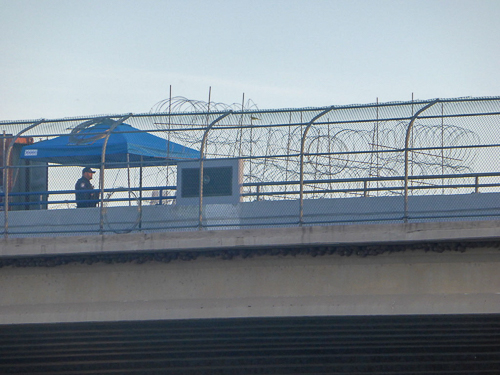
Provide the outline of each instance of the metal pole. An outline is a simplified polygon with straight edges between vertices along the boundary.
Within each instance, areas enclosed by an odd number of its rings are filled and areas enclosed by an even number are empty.
[[[131,190],[130,173],[130,155],[131,154],[127,153],[127,176],[128,188],[128,192],[129,206],[131,206],[131,193],[130,188]]]
[[[307,125],[304,131],[301,142],[300,159],[300,195],[299,202],[300,200],[299,217],[299,225],[302,226],[303,224],[303,210],[304,180],[304,156],[305,140],[308,132],[313,123],[318,119],[333,110],[336,107],[331,106],[319,114],[314,117]]]
[[[234,111],[228,111],[216,119],[211,123],[208,126],[204,133],[201,144],[200,149],[200,157],[199,180],[199,210],[198,227],[201,231],[202,226],[202,222],[203,192],[203,175],[204,159],[205,147],[208,133],[214,125],[232,113]]]
[[[142,212],[143,186],[143,157],[141,154],[140,163],[140,179],[139,177],[140,183],[140,190],[138,206],[139,216],[139,231],[143,230],[142,229]]]
[[[6,171],[6,132],[4,129],[3,133],[2,146],[2,168],[3,166],[2,173],[2,188],[4,193],[5,191]],[[5,197],[4,195],[3,202],[3,208],[5,212]]]
[[[4,235],[7,240],[8,234],[7,236],[8,224],[8,216],[6,216],[7,209],[6,204],[5,194],[6,186],[5,186],[7,178],[6,167],[6,133],[4,129],[3,133],[2,146],[2,164],[3,168],[2,173],[2,187],[4,195],[3,198],[4,221]]]
[[[122,123],[133,115],[131,113],[127,115],[114,122],[106,132],[106,133],[102,149],[101,157],[100,172],[99,180],[100,200],[100,226],[99,233],[103,235],[104,219],[104,213],[103,209],[104,197],[104,173],[105,157],[107,145],[110,136],[113,130]]]
[[[406,134],[405,145],[405,152],[404,157],[405,167],[404,190],[404,214],[403,219],[406,224],[408,220],[408,193],[409,177],[408,172],[409,167],[408,164],[409,146],[410,136],[414,123],[420,114],[440,101],[439,99],[436,99],[419,110],[413,115],[408,126]]]
[[[12,150],[17,140],[21,135],[39,125],[45,121],[45,119],[41,119],[24,129],[19,132],[12,140],[8,147],[4,160],[3,180],[4,190],[4,200],[5,198],[4,207],[4,235],[7,240],[8,237],[8,222],[9,200],[9,181],[8,170],[10,166],[10,159]],[[4,136],[4,147],[5,145],[5,134]]]

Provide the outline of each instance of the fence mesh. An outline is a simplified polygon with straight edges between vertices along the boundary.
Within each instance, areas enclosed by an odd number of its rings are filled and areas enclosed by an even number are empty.
[[[377,219],[371,208],[362,213],[352,209],[353,201],[344,199],[359,197],[400,198],[393,213],[381,220],[401,220],[411,218],[410,206],[400,204],[411,197],[499,192],[498,169],[500,97],[482,98],[461,98],[298,109],[260,110],[250,101],[243,105],[199,102],[176,98],[158,103],[149,114],[119,114],[32,121],[0,122],[2,136],[2,202],[4,235],[19,235],[71,234],[204,228],[233,228],[248,225],[300,225],[310,223],[364,222]],[[142,144],[134,149],[125,141],[127,160],[118,160],[102,146],[96,160],[61,155],[51,160],[29,156],[25,149],[67,136],[71,144],[95,145],[117,138],[138,139],[146,133],[165,144],[164,154],[148,159],[150,144]],[[237,180],[237,201],[225,201],[209,188],[215,183],[213,166],[222,161],[238,160],[239,174],[226,177]],[[91,182],[100,195],[94,209],[75,210],[75,183],[86,165],[97,170]],[[179,204],[179,166],[189,160],[200,175],[194,181],[202,193],[186,204]],[[56,213],[63,210],[77,212],[78,221],[67,227],[68,214]],[[172,144],[197,152],[187,157],[176,153]],[[98,124],[111,124],[102,130],[84,134]],[[121,122],[131,126],[126,131],[113,127]],[[324,214],[318,206],[333,204]]]

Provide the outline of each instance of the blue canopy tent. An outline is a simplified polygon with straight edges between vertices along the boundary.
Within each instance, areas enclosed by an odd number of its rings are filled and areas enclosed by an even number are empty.
[[[187,159],[191,160],[200,158],[200,152],[196,150],[139,130],[125,123],[121,123],[107,118],[88,121],[76,126],[70,134],[39,142],[23,147],[20,157],[26,160],[59,164],[67,166],[83,166],[97,169],[101,167],[102,154],[107,132],[111,129],[106,146],[104,168],[126,168],[128,172],[128,184],[130,189],[130,167],[140,167],[140,188],[142,197],[142,167],[153,166],[164,166],[177,164],[178,161]]]
[[[169,141],[146,132],[142,132],[127,124],[121,123],[113,129],[106,145],[105,162],[105,168],[125,168],[133,166],[143,166],[175,164],[180,160],[200,158],[200,151]],[[23,148],[21,154],[21,159],[77,166],[87,166],[95,168],[100,168],[102,152],[106,133],[116,122],[110,119],[104,119],[95,125],[74,131],[70,134],[57,137],[49,140],[38,142]]]

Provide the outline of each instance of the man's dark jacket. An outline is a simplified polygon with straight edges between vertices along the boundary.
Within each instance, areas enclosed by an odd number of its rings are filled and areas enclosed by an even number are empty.
[[[88,207],[96,207],[98,201],[98,197],[99,193],[96,191],[88,191],[90,190],[94,190],[94,186],[90,182],[88,179],[82,176],[75,184],[77,207],[79,208]]]

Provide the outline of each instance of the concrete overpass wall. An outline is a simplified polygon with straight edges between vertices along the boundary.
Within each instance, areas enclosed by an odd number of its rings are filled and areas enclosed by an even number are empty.
[[[366,197],[327,199],[305,199],[304,204],[304,223],[308,225],[324,224],[329,225],[340,225],[386,223],[403,223],[404,211],[404,200],[402,196],[383,196],[381,197]],[[103,211],[103,231],[108,234],[128,232],[145,233],[186,230],[198,230],[199,207],[195,205],[155,205],[143,207],[139,211],[137,206],[109,207]],[[204,204],[203,215],[203,224],[213,230],[281,226],[296,226],[299,221],[299,200],[283,200],[271,201],[265,200],[232,204]],[[10,212],[8,218],[9,237],[95,235],[100,234],[100,208],[86,208],[84,209],[70,209],[19,211]],[[500,208],[497,203],[500,199],[500,193],[485,193],[483,194],[468,194],[425,196],[410,196],[408,203],[408,222],[455,221],[463,220],[470,221],[493,219],[500,220]],[[5,220],[4,215],[0,215],[0,228],[4,228]]]
[[[134,234],[107,236],[8,239],[1,242],[1,259],[41,259],[57,254],[63,257],[74,257],[75,261],[56,267],[22,267],[4,266],[0,271],[0,324],[21,323],[246,317],[289,316],[499,313],[500,309],[500,254],[497,245],[500,221],[314,227],[173,233]],[[178,252],[200,252],[200,256],[191,261],[122,263],[119,257],[113,261],[78,264],[94,254],[114,255],[145,252],[161,253]],[[362,248],[377,246],[388,248],[375,256],[341,256],[342,252],[327,250],[342,248],[342,246]],[[246,257],[238,256],[229,259],[217,255],[217,251],[247,249]],[[317,251],[301,256],[301,249],[315,247]],[[276,251],[274,255],[271,249],[296,249],[298,253]],[[449,243],[460,244],[447,250]]]

